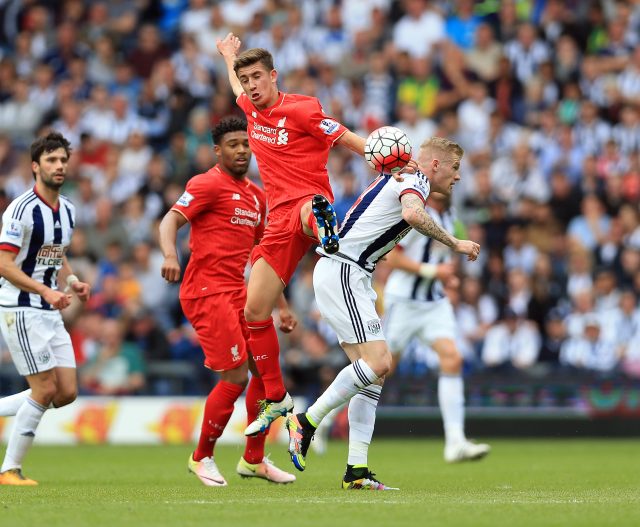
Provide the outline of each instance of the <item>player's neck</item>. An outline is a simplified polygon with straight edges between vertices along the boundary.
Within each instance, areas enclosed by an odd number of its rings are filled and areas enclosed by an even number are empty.
[[[35,192],[41,200],[45,202],[48,206],[54,210],[57,210],[59,206],[59,190],[53,189],[38,181],[37,180],[34,189]]]
[[[281,93],[277,89],[275,93],[265,104],[257,106],[256,104],[256,108],[261,111],[262,111],[271,107],[275,105],[278,101],[281,95]]]

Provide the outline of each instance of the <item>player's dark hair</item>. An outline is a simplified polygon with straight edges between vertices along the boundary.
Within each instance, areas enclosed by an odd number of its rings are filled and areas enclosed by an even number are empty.
[[[221,120],[217,125],[212,128],[211,133],[212,139],[214,144],[219,146],[221,143],[225,134],[238,131],[247,131],[247,123],[245,120],[234,117],[229,117]]]
[[[32,162],[39,163],[41,157],[44,153],[48,153],[63,147],[68,158],[71,154],[71,144],[61,133],[53,131],[46,135],[38,138],[37,140],[32,143],[30,149]],[[35,172],[33,175],[35,180]]]
[[[30,149],[31,153],[31,160],[38,163],[43,153],[51,152],[60,148],[63,148],[69,157],[71,153],[71,144],[61,133],[53,131],[33,142]]]
[[[234,61],[234,70],[237,75],[239,68],[247,67],[254,64],[260,62],[269,72],[274,69],[273,57],[268,50],[261,48],[251,48],[241,53]]]

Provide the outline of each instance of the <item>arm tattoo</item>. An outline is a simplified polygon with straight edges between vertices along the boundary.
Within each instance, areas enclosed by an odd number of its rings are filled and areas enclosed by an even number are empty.
[[[438,241],[451,248],[453,248],[458,240],[434,221],[432,217],[427,213],[421,200],[415,194],[405,194],[402,198],[403,211],[410,211],[411,219],[407,221],[412,227],[422,234]]]

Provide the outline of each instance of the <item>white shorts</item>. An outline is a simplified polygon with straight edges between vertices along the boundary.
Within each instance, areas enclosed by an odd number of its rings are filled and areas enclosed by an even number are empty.
[[[422,344],[429,346],[437,339],[445,338],[455,340],[455,317],[453,309],[447,297],[433,302],[421,302],[385,299],[385,314],[383,323],[389,347],[393,353],[401,353],[406,349],[412,338],[417,337]]]
[[[361,343],[372,341],[385,340],[380,319],[375,308],[375,303],[377,296],[372,286],[371,277],[358,267],[329,258],[323,257],[318,262],[314,270],[313,279],[316,301],[320,312],[325,320],[329,323],[336,333],[340,343]]]
[[[12,310],[0,308],[0,330],[11,354],[15,367],[21,375],[26,376],[50,370],[56,367],[76,368],[76,363],[70,337],[64,326],[60,311],[47,311],[32,309]]]

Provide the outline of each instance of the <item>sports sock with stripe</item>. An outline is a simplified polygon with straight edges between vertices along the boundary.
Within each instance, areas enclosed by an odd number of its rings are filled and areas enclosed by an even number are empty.
[[[348,410],[349,432],[349,443],[348,464],[353,465],[362,465],[367,466],[368,462],[368,450],[373,434],[375,423],[377,405],[382,391],[382,386],[377,384],[373,384],[361,390],[350,400]]]
[[[348,401],[357,393],[362,389],[372,384],[379,379],[376,375],[363,359],[359,359],[342,369],[331,384],[325,391],[307,411],[306,415],[312,425],[317,427],[325,416],[333,409]]]
[[[41,405],[28,396],[16,413],[13,429],[11,432],[8,442],[4,460],[0,472],[4,472],[11,469],[21,468],[23,460],[27,452],[33,443],[38,425],[47,408]]]

